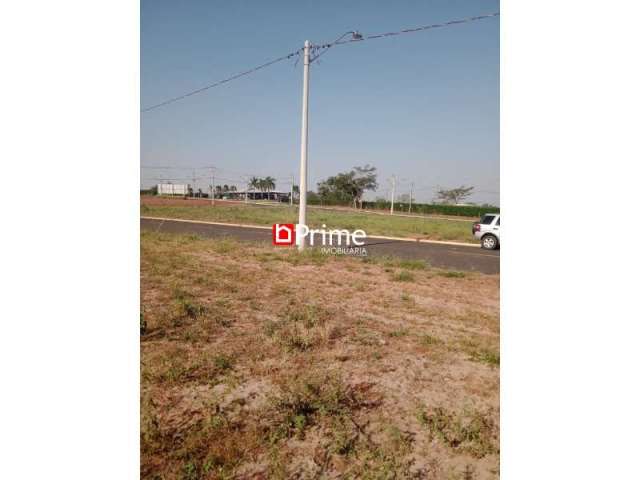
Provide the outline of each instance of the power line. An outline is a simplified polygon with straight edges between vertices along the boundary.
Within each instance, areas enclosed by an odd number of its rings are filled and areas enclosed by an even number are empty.
[[[248,75],[266,67],[272,65],[281,61],[289,59],[300,53],[300,49],[296,51],[275,59],[250,69],[239,73],[227,78],[214,83],[173,98],[167,100],[143,109],[140,111],[144,113],[180,100],[226,83],[244,76]]]
[[[389,32],[378,34],[364,36],[361,34],[354,35],[353,38],[346,40],[339,39],[333,42],[315,46],[312,46],[312,50],[315,52],[325,49],[331,48],[332,46],[356,43],[374,39],[389,37],[409,33],[413,33],[426,30],[451,26],[496,17],[500,15],[499,11],[494,13],[482,15],[463,18],[446,22],[405,29],[397,31]],[[322,54],[321,52],[314,57],[314,59]]]
[[[373,39],[384,38],[409,33],[413,33],[421,31],[467,23],[499,16],[499,12],[495,12],[490,14],[476,16],[459,19],[437,24],[428,25],[391,32],[364,36],[357,32],[346,32],[352,34],[352,39],[342,40],[346,34],[343,35],[333,42],[315,46],[311,46],[311,50],[315,55],[311,61],[315,60],[325,52],[321,51],[330,48],[333,46],[355,43]],[[304,49],[299,49],[288,54],[219,81],[148,107],[141,110],[144,113],[197,94],[255,72],[266,67],[291,58],[299,54]]]
[[[214,169],[217,171],[221,171],[225,172],[242,177],[249,177],[254,176],[258,177],[271,176],[269,175],[263,175],[259,173],[253,172],[249,173],[236,171],[221,167],[209,166],[203,166],[199,167],[191,166],[161,166],[141,165],[140,169],[157,170],[209,170]],[[289,177],[282,176],[280,177],[275,177],[275,180],[284,180],[288,181]]]

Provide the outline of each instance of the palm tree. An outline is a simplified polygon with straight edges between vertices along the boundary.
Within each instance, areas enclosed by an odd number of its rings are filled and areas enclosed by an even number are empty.
[[[254,190],[259,188],[260,179],[254,176],[249,179],[249,186],[254,189]]]
[[[267,191],[268,192],[274,189],[275,189],[275,178],[271,177],[272,176],[267,176],[264,180],[265,184],[265,188]]]

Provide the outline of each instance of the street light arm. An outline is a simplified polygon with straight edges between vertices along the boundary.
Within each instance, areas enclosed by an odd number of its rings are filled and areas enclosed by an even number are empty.
[[[310,63],[314,61],[324,54],[328,49],[342,40],[345,36],[351,35],[353,40],[362,40],[363,38],[361,34],[357,31],[347,31],[331,43],[311,48],[318,49],[323,49],[323,51],[310,59]]]

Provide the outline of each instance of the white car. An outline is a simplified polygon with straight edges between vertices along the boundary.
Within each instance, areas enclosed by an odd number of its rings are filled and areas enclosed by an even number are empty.
[[[499,248],[500,244],[500,214],[493,213],[491,214],[486,214],[482,216],[479,222],[473,224],[472,231],[474,237],[481,240],[481,248],[492,250]]]

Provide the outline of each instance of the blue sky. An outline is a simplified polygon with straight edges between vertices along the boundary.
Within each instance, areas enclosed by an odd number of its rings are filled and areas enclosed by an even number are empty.
[[[499,17],[454,26],[334,47],[311,66],[310,82],[309,155],[310,185],[338,172],[368,163],[378,167],[380,189],[369,197],[388,195],[390,175],[399,176],[398,194],[408,192],[410,182],[414,182],[417,201],[430,201],[436,186],[475,185],[477,192],[470,201],[499,203]],[[141,0],[141,105],[146,107],[232,75],[301,48],[305,39],[318,44],[332,41],[346,31],[359,30],[364,36],[499,11],[499,2],[482,0],[316,1],[195,1]],[[142,185],[156,184],[158,178],[185,180],[192,177],[192,167],[216,166],[217,183],[240,184],[242,174],[270,175],[279,179],[278,188],[289,189],[288,179],[294,174],[298,184],[301,107],[302,66],[294,60],[279,63],[232,82],[141,115],[141,165],[181,167],[168,170],[142,168]],[[209,184],[207,170],[196,170],[197,186],[205,190]]]

